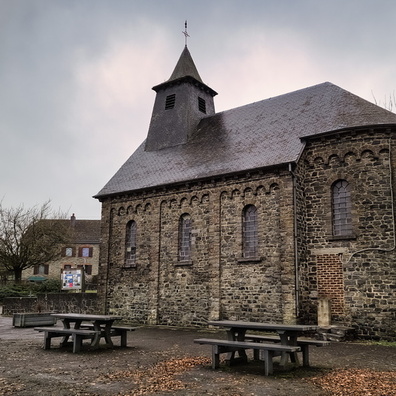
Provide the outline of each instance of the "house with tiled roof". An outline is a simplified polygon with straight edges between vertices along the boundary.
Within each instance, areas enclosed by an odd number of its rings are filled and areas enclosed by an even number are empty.
[[[70,231],[69,238],[70,242],[68,244],[59,246],[59,258],[53,262],[35,266],[24,271],[23,275],[23,279],[30,281],[36,281],[40,282],[49,279],[61,279],[61,273],[63,270],[84,269],[86,278],[88,282],[92,281],[93,277],[98,275],[98,271],[100,240],[100,220],[92,220],[78,219],[74,214],[68,219],[55,220],[65,225],[64,229]]]
[[[107,311],[135,322],[152,324],[205,326],[208,320],[226,319],[291,323],[317,323],[321,307],[326,306],[332,323],[354,327],[361,336],[396,336],[395,260],[396,250],[394,186],[396,158],[396,115],[328,82],[218,113],[215,112],[214,97],[218,94],[203,82],[186,45],[169,80],[153,87],[156,96],[147,138],[95,197],[102,202],[102,241],[99,274],[99,291]]]

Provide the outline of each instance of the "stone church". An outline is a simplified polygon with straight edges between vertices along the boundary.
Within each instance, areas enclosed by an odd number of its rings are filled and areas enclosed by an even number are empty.
[[[394,187],[396,182],[396,115],[328,82],[219,113],[215,112],[214,97],[218,94],[203,82],[186,45],[169,80],[153,87],[156,95],[147,138],[96,196],[102,204],[101,246],[99,292],[107,312],[121,315],[130,322],[166,325],[205,326],[208,320],[224,319],[292,323],[317,323],[318,306],[321,301],[329,301],[332,324],[353,326],[362,337],[396,337],[396,248]]]

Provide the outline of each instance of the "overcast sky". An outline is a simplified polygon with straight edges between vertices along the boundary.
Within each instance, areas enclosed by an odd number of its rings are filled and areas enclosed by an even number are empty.
[[[100,219],[101,204],[91,197],[100,190],[146,137],[155,96],[151,88],[169,78],[184,47],[184,21],[188,19],[188,46],[203,81],[219,94],[215,98],[216,111],[222,111],[324,82],[329,81],[367,100],[388,106],[396,90],[396,42],[395,37],[396,1],[392,0],[69,0],[0,0],[0,127],[1,145],[0,168],[0,199],[4,207],[14,207],[22,204],[27,208],[41,204],[50,199],[52,207],[82,219]]]

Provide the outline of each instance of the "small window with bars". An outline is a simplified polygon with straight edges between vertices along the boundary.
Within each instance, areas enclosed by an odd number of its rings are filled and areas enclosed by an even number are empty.
[[[180,217],[179,224],[179,261],[187,262],[191,260],[191,231],[192,225],[191,218],[189,214],[184,214]]]
[[[165,104],[165,110],[173,109],[175,105],[175,100],[176,96],[175,94],[171,94],[166,97]]]
[[[353,234],[352,219],[352,204],[351,199],[350,184],[345,180],[340,180],[333,184],[332,189],[332,214],[333,236],[350,236]]]
[[[135,221],[129,221],[127,224],[126,230],[125,253],[125,267],[135,267],[136,265],[136,248],[137,230],[137,226]]]
[[[249,205],[244,208],[243,213],[243,258],[257,258],[258,254],[258,229],[257,210],[254,205]]]
[[[204,99],[200,97],[198,97],[198,107],[199,111],[200,111],[206,114],[206,103]]]

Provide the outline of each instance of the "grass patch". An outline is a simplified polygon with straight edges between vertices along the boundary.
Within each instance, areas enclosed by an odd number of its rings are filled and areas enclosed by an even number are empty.
[[[389,347],[396,347],[396,341],[392,341],[380,340],[376,341],[374,340],[369,340],[365,341],[358,341],[358,343],[366,345],[382,346]]]

